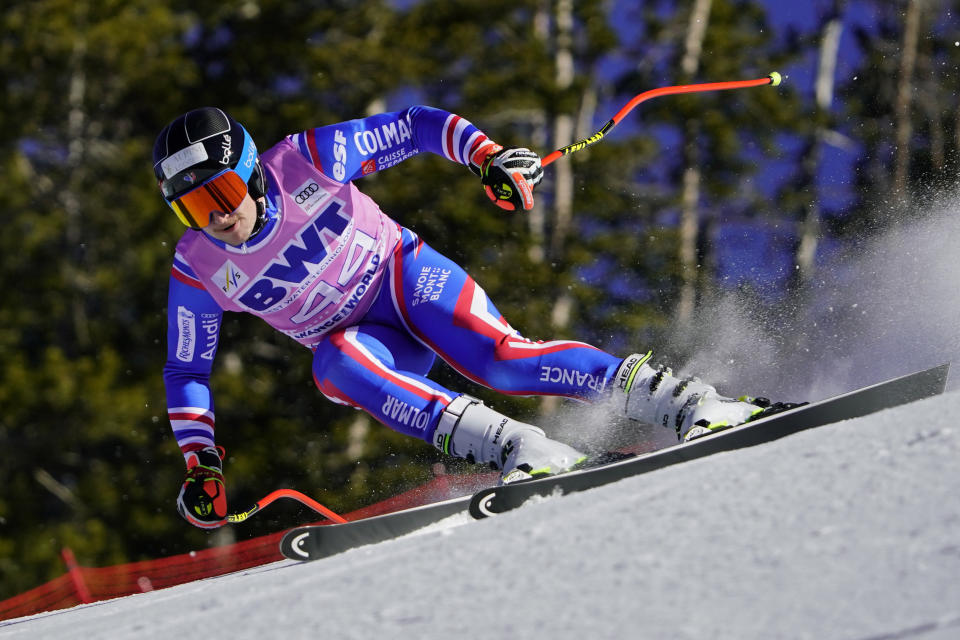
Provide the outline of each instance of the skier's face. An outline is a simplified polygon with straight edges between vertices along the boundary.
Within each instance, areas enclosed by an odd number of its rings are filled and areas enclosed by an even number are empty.
[[[249,238],[253,231],[257,217],[257,208],[255,200],[247,193],[237,210],[227,213],[213,211],[210,215],[210,223],[203,229],[211,236],[230,245],[238,246],[244,243]]]

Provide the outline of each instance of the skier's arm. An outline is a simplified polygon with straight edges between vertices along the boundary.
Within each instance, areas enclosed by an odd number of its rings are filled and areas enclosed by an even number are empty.
[[[214,446],[214,404],[209,382],[213,359],[217,349],[222,310],[178,253],[171,270],[168,298],[167,357],[163,371],[169,419],[177,442],[186,460],[191,453]]]
[[[419,105],[395,112],[390,112],[316,128],[289,137],[301,153],[327,176],[345,183],[390,167],[424,151],[436,154],[468,167],[481,178],[488,196],[501,207],[508,209],[532,207],[532,189],[542,178],[539,156],[525,148],[503,149],[465,118],[441,109]]]
[[[315,128],[290,137],[303,155],[328,177],[343,183],[351,181],[392,166],[424,151],[441,155],[454,162],[468,165],[471,149],[494,144],[486,135],[465,119],[443,110],[424,106],[413,106],[401,111],[389,112]]]

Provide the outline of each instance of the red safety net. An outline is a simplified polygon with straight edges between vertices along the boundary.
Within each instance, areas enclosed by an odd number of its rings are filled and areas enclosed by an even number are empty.
[[[40,586],[0,602],[0,620],[4,620],[157,589],[247,569],[280,560],[279,542],[283,531],[232,544],[169,557],[106,567],[83,567],[76,564],[69,549],[63,549],[68,572]],[[495,482],[497,474],[476,475],[439,475],[426,484],[388,499],[344,515],[347,520],[360,519],[469,494]]]

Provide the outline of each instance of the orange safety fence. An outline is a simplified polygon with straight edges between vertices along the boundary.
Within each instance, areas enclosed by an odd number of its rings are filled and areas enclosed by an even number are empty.
[[[145,592],[247,569],[283,559],[278,550],[283,531],[240,542],[169,557],[104,567],[85,567],[77,565],[70,550],[62,550],[68,572],[44,584],[0,602],[0,621],[107,599]],[[495,482],[497,474],[474,475],[439,475],[424,485],[344,515],[348,521],[360,519],[469,494]]]

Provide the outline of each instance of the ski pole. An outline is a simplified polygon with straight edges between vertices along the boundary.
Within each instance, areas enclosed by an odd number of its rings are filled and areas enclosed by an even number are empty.
[[[243,522],[263,508],[281,498],[288,498],[296,500],[308,507],[321,514],[331,521],[342,524],[347,522],[347,520],[318,502],[298,491],[290,489],[280,489],[272,492],[259,500],[249,509],[243,512],[230,514],[227,517],[228,522],[233,523]]]
[[[542,159],[541,166],[546,166],[563,156],[571,154],[599,141],[631,111],[639,104],[650,99],[667,95],[726,90],[753,87],[766,85],[779,86],[784,78],[775,70],[765,77],[752,80],[733,81],[680,85],[663,87],[640,93],[633,98],[610,119],[600,130],[589,137],[554,151]]]

